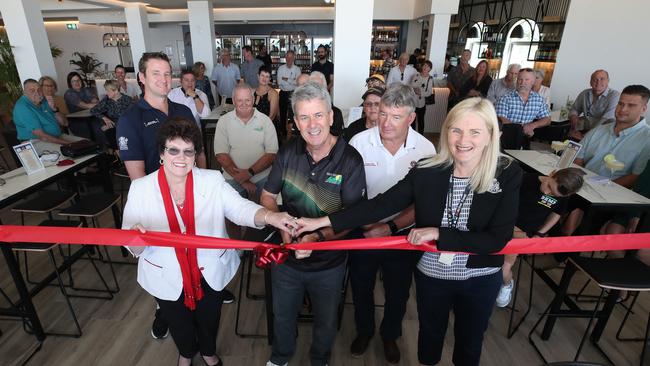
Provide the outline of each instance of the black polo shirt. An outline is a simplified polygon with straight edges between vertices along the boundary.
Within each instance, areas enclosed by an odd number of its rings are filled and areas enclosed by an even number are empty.
[[[516,226],[527,233],[535,233],[542,226],[550,213],[554,213],[562,215],[566,212],[568,199],[564,197],[557,197],[545,194],[540,190],[541,184],[539,177],[540,175],[536,173],[524,173],[520,190],[519,208]]]
[[[334,65],[331,61],[327,60],[326,62],[322,64],[318,61],[317,61],[312,64],[311,71],[317,71],[321,72],[325,76],[327,84],[329,85],[330,83],[330,76],[333,75],[334,71]]]
[[[138,102],[130,107],[119,119],[116,130],[118,148],[120,156],[123,161],[139,161],[141,160],[145,162],[145,173],[150,174],[158,169],[160,157],[156,144],[156,134],[159,127],[170,118],[175,117],[185,117],[194,122],[194,117],[191,111],[187,106],[172,102],[168,100],[168,115],[161,111],[152,107],[144,98],[140,98]]]
[[[298,138],[282,146],[277,155],[264,189],[270,193],[277,194],[281,193],[284,209],[292,216],[313,218],[325,216],[362,200],[366,195],[366,183],[363,159],[357,151],[343,140],[339,138],[327,157],[315,162],[307,151],[305,142]],[[316,271],[332,268],[344,262],[346,257],[346,251],[313,251],[310,257],[302,259],[296,259],[293,252],[285,263],[293,268],[304,271]]]

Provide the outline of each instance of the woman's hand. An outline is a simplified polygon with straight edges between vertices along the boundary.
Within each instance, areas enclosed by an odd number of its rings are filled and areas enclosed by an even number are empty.
[[[420,228],[412,229],[409,233],[407,237],[408,242],[414,245],[418,245],[435,240],[438,240],[439,234],[439,229],[435,227],[429,227],[427,228]]]
[[[110,119],[107,117],[103,117],[103,121],[105,126],[106,126],[106,129],[110,129],[115,127],[115,123]]]
[[[270,225],[275,227],[291,235],[293,235],[298,226],[296,222],[296,218],[291,216],[285,212],[273,212],[267,209],[264,215],[264,224]]]
[[[128,246],[129,251],[136,257],[140,256],[143,252],[146,247],[144,246]],[[136,230],[143,234],[146,233],[146,230],[142,224],[138,223],[131,227],[131,230]]]
[[[295,221],[297,231],[295,235],[299,235],[305,232],[309,232],[314,231],[320,228],[325,227],[332,226],[328,216],[325,216],[320,218],[300,218]]]

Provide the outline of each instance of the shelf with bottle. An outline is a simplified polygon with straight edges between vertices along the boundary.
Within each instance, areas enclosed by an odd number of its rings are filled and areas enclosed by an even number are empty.
[[[371,42],[376,43],[398,43],[400,40],[400,27],[396,26],[373,26],[371,37]]]
[[[529,61],[535,61],[554,62],[556,61],[558,50],[557,48],[538,48],[535,52],[534,56],[531,60],[530,58]]]

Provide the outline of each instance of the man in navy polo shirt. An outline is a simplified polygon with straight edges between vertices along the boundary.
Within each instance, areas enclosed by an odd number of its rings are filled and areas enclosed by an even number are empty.
[[[174,117],[184,117],[194,122],[194,117],[191,111],[187,106],[170,101],[167,96],[171,88],[171,65],[166,54],[157,52],[144,53],[139,62],[139,78],[144,87],[144,97],[134,104],[120,117],[116,131],[119,154],[124,163],[130,179],[134,180],[156,171],[160,166],[160,157],[156,145],[156,134],[159,127],[167,120]],[[168,326],[156,310],[151,333],[155,339],[164,339],[168,333]],[[197,156],[197,161],[205,162],[205,154],[201,152]]]
[[[120,117],[117,128],[117,140],[120,156],[124,162],[131,181],[156,171],[159,167],[159,154],[156,147],[156,134],[159,127],[171,117],[184,117],[194,121],[194,116],[188,107],[171,101],[166,97],[171,88],[171,65],[166,54],[154,52],[156,53],[144,53],[139,63],[139,77],[144,86],[144,97],[131,107]],[[201,160],[197,155],[197,162]]]

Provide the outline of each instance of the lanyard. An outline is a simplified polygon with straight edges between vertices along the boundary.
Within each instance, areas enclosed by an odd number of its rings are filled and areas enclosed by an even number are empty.
[[[453,203],[454,187],[455,180],[452,174],[450,179],[448,192],[447,199],[447,217],[448,227],[456,229],[460,218],[460,214],[463,207],[470,193],[470,186],[469,181],[465,189],[458,205],[454,211],[452,208]]]

